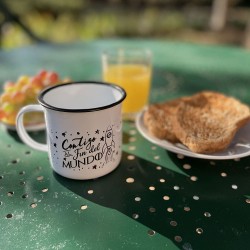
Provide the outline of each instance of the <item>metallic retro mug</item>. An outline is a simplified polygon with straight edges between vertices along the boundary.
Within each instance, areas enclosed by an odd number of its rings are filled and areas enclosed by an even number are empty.
[[[50,161],[51,165],[55,172],[65,177],[73,179],[93,179],[107,174],[112,171],[118,166],[121,159],[122,135],[122,121],[121,108],[122,102],[126,97],[126,92],[119,86],[112,84],[100,82],[71,82],[73,83],[61,84],[46,89],[41,92],[38,97],[39,104],[35,105],[29,105],[22,108],[17,115],[16,125],[18,134],[24,143],[37,150],[48,151]],[[47,137],[47,144],[42,144],[35,141],[28,135],[23,123],[23,117],[26,112],[40,111],[44,112],[45,118]]]

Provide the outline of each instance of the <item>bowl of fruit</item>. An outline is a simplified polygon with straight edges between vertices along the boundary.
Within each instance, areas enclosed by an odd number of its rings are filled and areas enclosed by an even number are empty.
[[[31,104],[37,104],[37,97],[41,90],[47,87],[62,83],[69,81],[69,79],[60,79],[59,75],[54,71],[41,70],[40,72],[33,76],[22,75],[18,78],[16,82],[6,81],[3,87],[3,92],[0,96],[0,121],[9,129],[16,130],[15,123],[17,114],[22,107]],[[31,131],[36,130],[44,129],[45,126],[43,113],[39,112],[35,112],[24,115],[24,124],[27,130]]]

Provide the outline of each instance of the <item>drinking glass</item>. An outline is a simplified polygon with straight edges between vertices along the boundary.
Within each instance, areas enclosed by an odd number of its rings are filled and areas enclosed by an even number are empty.
[[[102,66],[103,80],[107,82],[114,83],[120,86],[126,90],[127,97],[123,104],[122,113],[123,119],[128,120],[134,120],[138,112],[139,112],[147,105],[150,93],[151,81],[152,69],[152,65],[151,61],[152,55],[151,51],[147,49],[140,49],[122,48],[120,49],[116,49],[110,50],[103,52],[102,57]]]

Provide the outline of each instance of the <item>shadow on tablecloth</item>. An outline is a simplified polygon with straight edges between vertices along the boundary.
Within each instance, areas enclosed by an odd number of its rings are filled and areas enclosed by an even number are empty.
[[[64,178],[55,173],[56,180],[71,191],[99,205],[114,209],[149,228],[148,234],[158,233],[170,239],[181,249],[224,249],[241,249],[250,244],[249,234],[250,230],[249,201],[246,195],[250,195],[250,173],[249,158],[245,158],[240,161],[212,161],[188,158],[180,159],[174,154],[166,152],[173,162],[180,168],[186,172],[186,176],[177,173],[139,158],[128,159],[128,154],[124,153],[120,166],[113,172],[103,177],[94,180],[84,181],[77,181]]]

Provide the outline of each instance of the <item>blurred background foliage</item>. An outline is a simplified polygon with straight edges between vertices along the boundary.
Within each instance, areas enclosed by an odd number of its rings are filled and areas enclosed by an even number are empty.
[[[226,0],[228,6],[225,25],[217,30],[211,29],[210,23],[212,12],[213,0],[53,0],[0,0],[0,24],[1,28],[0,39],[2,49],[7,49],[15,47],[22,46],[36,42],[51,42],[62,43],[80,40],[86,40],[104,38],[120,37],[174,39],[202,43],[220,43],[247,47],[247,37],[250,18],[250,1],[238,0]]]

